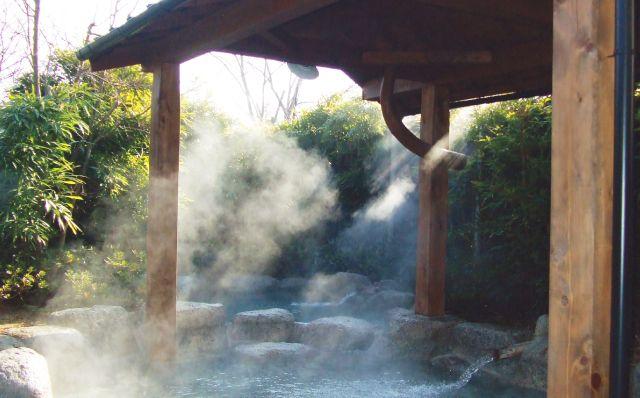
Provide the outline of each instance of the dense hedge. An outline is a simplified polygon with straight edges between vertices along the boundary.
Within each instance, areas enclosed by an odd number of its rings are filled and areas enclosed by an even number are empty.
[[[470,318],[491,316],[496,318],[531,319],[547,311],[548,297],[549,222],[550,218],[551,102],[549,98],[512,101],[489,106],[477,112],[464,141],[467,151],[473,152],[469,163],[463,172],[452,174],[450,201],[449,257],[447,279],[449,308]]]

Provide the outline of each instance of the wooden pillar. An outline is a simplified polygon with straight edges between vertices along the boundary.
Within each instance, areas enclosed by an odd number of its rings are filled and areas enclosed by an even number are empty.
[[[178,184],[179,153],[180,107],[179,76],[179,64],[162,64],[153,67],[152,118],[151,129],[149,205],[147,239],[147,273],[146,334],[150,361],[154,364],[171,363],[176,356],[176,303]]]
[[[440,162],[431,155],[438,151],[431,151],[421,162],[419,174],[419,203],[416,282],[415,313],[430,316],[443,316],[445,311],[444,299],[445,287],[445,269],[448,211],[448,169],[444,162]],[[422,91],[421,136],[422,140],[438,147],[448,148],[449,117],[448,94],[446,90],[429,84]]]
[[[548,385],[548,397],[608,397],[610,356],[613,173],[614,135],[614,0],[555,0],[554,11],[552,181],[550,278],[550,315]]]

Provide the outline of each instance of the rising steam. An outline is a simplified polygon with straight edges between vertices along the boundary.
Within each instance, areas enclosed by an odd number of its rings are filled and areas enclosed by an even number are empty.
[[[181,167],[180,184],[181,205],[179,219],[179,255],[182,272],[197,272],[207,277],[219,288],[232,282],[232,277],[240,273],[262,273],[268,271],[271,263],[280,253],[282,247],[295,236],[335,216],[336,192],[332,185],[329,165],[327,161],[298,147],[295,142],[282,133],[260,128],[224,131],[211,125],[200,124],[183,152],[184,163]]]

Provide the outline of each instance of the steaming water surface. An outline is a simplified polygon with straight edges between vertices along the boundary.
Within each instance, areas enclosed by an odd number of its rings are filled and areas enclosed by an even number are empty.
[[[415,369],[400,369],[391,371],[337,370],[324,369],[320,371],[309,372],[292,370],[249,370],[245,368],[225,365],[200,364],[178,369],[176,379],[153,387],[139,385],[116,386],[101,390],[85,391],[80,394],[66,394],[61,398],[77,398],[90,396],[94,398],[134,398],[143,397],[166,398],[202,398],[217,397],[240,398],[248,397],[263,398],[282,398],[286,397],[309,398],[404,398],[443,397],[477,398],[486,397],[511,398],[520,398],[544,396],[493,386],[479,386],[469,382],[478,370],[490,362],[490,358],[483,358],[473,365],[457,380],[447,382],[442,379]]]

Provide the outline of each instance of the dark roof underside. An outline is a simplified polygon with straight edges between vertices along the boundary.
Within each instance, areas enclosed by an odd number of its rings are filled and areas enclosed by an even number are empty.
[[[399,78],[415,82],[443,84],[449,87],[452,102],[458,102],[501,94],[519,97],[549,93],[551,85],[552,43],[552,0],[163,0],[126,24],[81,50],[78,57],[90,60],[95,70],[137,64],[155,64],[161,62],[182,62],[210,51],[220,51],[341,69],[364,88],[365,97],[376,98],[377,82],[386,67],[379,59],[397,56],[398,52],[424,55],[430,61],[406,62],[397,68]],[[414,89],[398,96],[405,106],[404,113],[414,113],[417,102]],[[460,61],[470,54],[483,54],[480,61]]]

